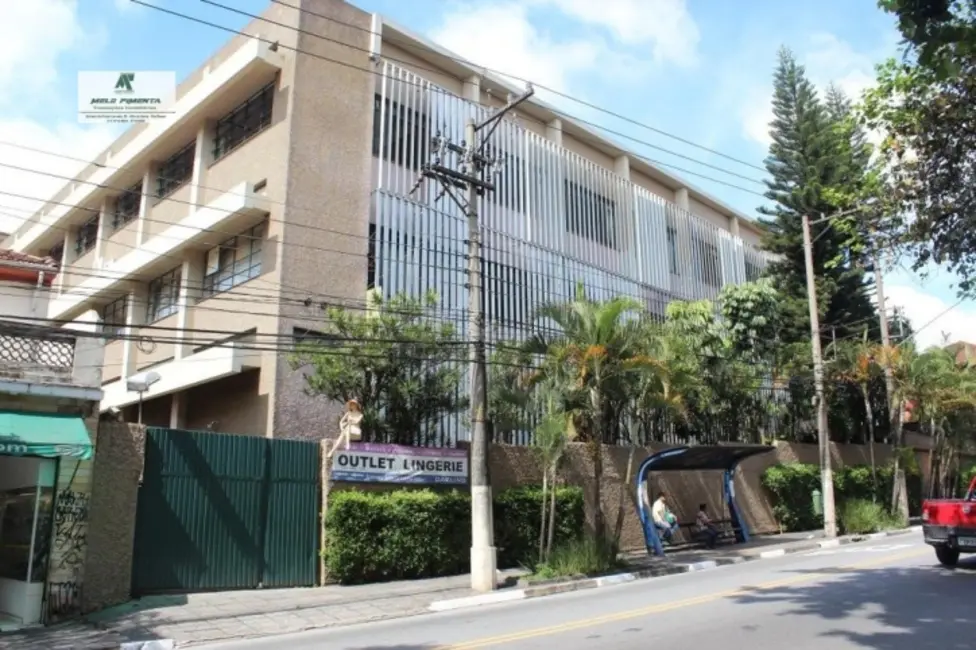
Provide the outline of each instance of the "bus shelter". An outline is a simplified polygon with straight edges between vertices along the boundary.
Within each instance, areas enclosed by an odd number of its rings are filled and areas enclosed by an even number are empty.
[[[723,471],[723,498],[727,506],[733,532],[737,543],[749,542],[749,531],[735,500],[734,479],[736,467],[747,458],[773,451],[775,447],[763,445],[717,445],[713,446],[685,446],[670,448],[653,454],[642,462],[636,475],[637,500],[640,519],[648,553],[660,556],[664,554],[663,546],[651,516],[651,501],[647,492],[647,477],[652,472],[687,471]]]

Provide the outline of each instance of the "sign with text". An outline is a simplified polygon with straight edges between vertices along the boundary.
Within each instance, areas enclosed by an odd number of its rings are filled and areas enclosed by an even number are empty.
[[[339,449],[333,457],[330,476],[333,481],[414,484],[449,484],[462,485],[467,483],[469,471],[468,451],[459,449],[420,448],[376,443],[353,443],[346,449]]]
[[[173,114],[176,101],[176,73],[171,71],[79,71],[78,76],[78,105],[79,123],[103,122],[116,123],[136,123],[165,118]]]

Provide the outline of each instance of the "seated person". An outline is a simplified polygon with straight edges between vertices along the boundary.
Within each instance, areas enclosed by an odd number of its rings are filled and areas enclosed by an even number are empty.
[[[704,539],[708,548],[715,548],[719,533],[715,526],[712,523],[707,513],[707,503],[700,504],[696,520],[698,534]]]
[[[676,518],[668,508],[666,499],[667,495],[662,492],[659,495],[652,508],[652,520],[663,542],[671,543],[674,533],[677,531],[679,526]]]

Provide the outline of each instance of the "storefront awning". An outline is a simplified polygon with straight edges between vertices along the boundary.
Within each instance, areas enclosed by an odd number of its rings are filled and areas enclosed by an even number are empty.
[[[55,457],[69,457],[81,460],[86,460],[92,458],[93,448],[84,420],[79,416],[49,413],[0,411],[0,455]]]

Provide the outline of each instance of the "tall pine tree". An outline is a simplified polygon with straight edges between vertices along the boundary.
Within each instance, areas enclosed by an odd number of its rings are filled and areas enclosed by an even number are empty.
[[[810,333],[801,219],[804,214],[814,220],[838,211],[827,198],[834,192],[855,186],[863,178],[869,150],[865,144],[863,132],[852,126],[850,103],[839,90],[831,88],[823,102],[790,51],[784,48],[779,52],[778,65],[774,75],[773,120],[770,125],[771,144],[765,165],[769,174],[765,196],[772,204],[758,208],[768,230],[763,247],[780,257],[769,270],[785,300],[791,326],[783,335],[791,341],[808,340]],[[854,335],[877,322],[875,308],[869,297],[869,286],[861,260],[847,246],[848,237],[825,224],[813,225],[815,271],[822,327],[829,333],[833,327],[837,337]]]

